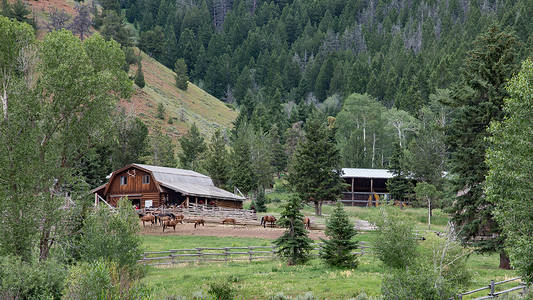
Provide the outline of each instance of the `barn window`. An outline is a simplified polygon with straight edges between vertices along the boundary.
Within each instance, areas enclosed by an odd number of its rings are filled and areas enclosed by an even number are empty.
[[[122,176],[120,179],[120,185],[127,185],[127,176]]]
[[[142,184],[149,184],[150,182],[150,175],[143,175],[142,178]]]

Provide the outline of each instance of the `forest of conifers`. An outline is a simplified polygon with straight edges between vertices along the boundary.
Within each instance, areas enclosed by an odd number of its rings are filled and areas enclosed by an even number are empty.
[[[278,91],[284,103],[323,102],[330,96],[337,94],[346,96],[352,93],[368,93],[387,107],[394,107],[416,114],[438,88],[447,88],[459,78],[466,52],[472,49],[474,39],[492,24],[497,24],[503,29],[513,30],[525,45],[522,56],[526,55],[531,45],[532,23],[527,17],[533,15],[533,5],[527,1],[507,0],[362,0],[358,1],[326,0],[267,1],[263,0],[177,0],[121,0],[128,22],[134,23],[140,34],[139,47],[172,69],[177,58],[185,58],[192,82],[198,83],[211,94],[227,101],[242,104],[249,89],[255,101],[267,103]]]

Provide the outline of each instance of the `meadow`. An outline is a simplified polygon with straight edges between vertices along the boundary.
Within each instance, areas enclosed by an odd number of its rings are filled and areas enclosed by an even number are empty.
[[[327,267],[317,258],[302,266],[288,266],[281,260],[268,260],[249,262],[209,263],[192,263],[161,267],[146,267],[146,276],[142,281],[152,287],[157,299],[172,298],[198,299],[205,297],[211,286],[227,282],[237,299],[271,299],[277,295],[295,297],[311,293],[315,297],[321,299],[346,299],[353,298],[362,293],[376,297],[380,295],[382,275],[389,270],[370,253],[359,257],[359,266],[353,269],[336,269]],[[161,236],[143,235],[144,250],[148,252],[201,247],[223,247],[264,246],[272,244],[272,240],[262,238],[201,236]],[[473,253],[468,260],[468,268],[472,278],[465,290],[461,289],[457,292],[462,292],[485,286],[493,279],[497,281],[515,277],[515,272],[511,270],[499,270],[499,254],[485,255]],[[427,229],[427,211],[422,208],[408,208],[402,210],[406,217],[414,220],[417,229]],[[368,218],[376,208],[346,207],[346,211],[352,220]],[[435,210],[432,222],[432,230],[445,230],[447,217],[441,210]],[[371,241],[375,236],[372,231],[358,233],[355,240]],[[278,213],[279,203],[270,203],[269,212]],[[306,215],[312,213],[314,207],[306,206],[303,211]],[[326,216],[331,212],[331,207],[326,206],[323,211]],[[325,222],[325,218],[313,217],[317,223]],[[486,291],[473,295],[478,297],[486,295]]]

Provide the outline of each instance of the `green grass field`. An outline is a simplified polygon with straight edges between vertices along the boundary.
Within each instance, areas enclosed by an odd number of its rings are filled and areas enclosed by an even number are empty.
[[[269,299],[280,292],[287,296],[303,295],[309,292],[321,299],[343,299],[352,298],[363,292],[373,296],[379,296],[382,274],[388,271],[375,257],[370,254],[360,257],[359,268],[346,270],[331,269],[322,264],[319,259],[314,259],[304,266],[286,266],[284,262],[277,260],[269,260],[250,262],[208,263],[191,263],[172,266],[154,267],[147,267],[147,275],[142,281],[152,287],[157,299],[181,296],[191,300],[196,296],[206,292],[211,284],[224,282],[228,282],[237,295],[237,299]],[[145,248],[149,251],[159,251],[199,247],[230,247],[271,245],[271,240],[256,238],[241,238],[190,236],[143,236]],[[486,255],[472,254],[468,261],[468,267],[472,276],[472,280],[468,288],[470,290],[488,285],[491,279],[498,281],[514,277],[515,271],[502,270],[498,269],[499,255]],[[372,240],[372,233],[357,235],[359,240]],[[480,292],[474,296],[482,296],[484,292]]]
[[[161,299],[181,296],[192,300],[203,293],[205,295],[211,284],[228,282],[235,293],[237,299],[270,299],[280,292],[287,296],[305,295],[310,292],[319,299],[345,299],[354,298],[363,292],[371,296],[380,296],[381,278],[389,270],[370,253],[359,258],[359,266],[355,269],[344,270],[327,268],[319,259],[314,259],[304,266],[287,266],[281,260],[268,260],[249,262],[209,263],[191,263],[172,266],[154,267],[147,267],[147,276],[142,280],[153,288],[156,298]],[[272,244],[272,240],[256,238],[190,236],[149,236],[143,236],[144,247],[147,252],[162,251],[173,249],[187,249],[199,247],[224,247],[267,246]],[[472,253],[468,260],[468,266],[472,279],[467,288],[457,291],[461,292],[487,286],[492,279],[499,281],[515,277],[516,273],[511,270],[499,270],[499,254],[485,255]],[[401,213],[414,221],[416,229],[427,230],[427,210],[423,208],[404,208]],[[269,194],[268,214],[280,215],[282,206],[290,196],[286,192],[274,192]],[[351,220],[367,220],[379,208],[355,207],[344,207]],[[432,220],[432,230],[445,231],[449,216],[439,209],[434,209]],[[324,217],[314,216],[314,206],[306,205],[302,210],[305,215],[313,217],[314,222],[324,225],[334,206],[324,205],[323,210]],[[372,231],[358,233],[354,239],[361,241],[372,241],[375,235]],[[464,298],[469,299],[484,296],[488,292],[484,291]],[[499,286],[498,290],[502,290],[511,284]],[[249,208],[250,201],[244,205]]]

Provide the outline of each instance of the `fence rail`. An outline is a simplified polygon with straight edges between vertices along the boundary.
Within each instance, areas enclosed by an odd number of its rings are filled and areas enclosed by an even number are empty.
[[[151,212],[182,214],[188,218],[195,217],[208,217],[231,218],[237,218],[249,220],[257,220],[257,215],[253,210],[235,209],[205,205],[195,204],[193,203],[188,205],[190,207],[180,208],[179,207],[173,208],[160,208],[148,209],[144,208],[139,210],[138,212],[143,213]]]
[[[463,299],[463,296],[473,294],[485,290],[489,290],[489,294],[486,296],[476,298],[473,300],[490,299],[495,298],[500,295],[501,295],[515,291],[521,290],[525,294],[527,286],[522,282],[520,282],[515,286],[505,290],[497,292],[495,290],[497,285],[503,284],[515,281],[521,280],[521,277],[516,277],[514,278],[498,282],[491,280],[491,282],[488,286],[470,291],[458,294],[457,297],[459,299]]]
[[[177,249],[166,251],[144,253],[142,259],[137,262],[146,265],[171,265],[179,263],[204,262],[223,262],[244,260],[249,261],[264,259],[272,259],[276,258],[276,246],[251,246],[247,247],[234,247],[212,248],[207,248],[203,247],[190,249]],[[351,253],[361,255],[371,253],[371,247],[369,242],[359,242],[359,251]],[[319,252],[322,248],[323,243],[312,244],[314,248],[311,253],[314,256],[318,256]]]

